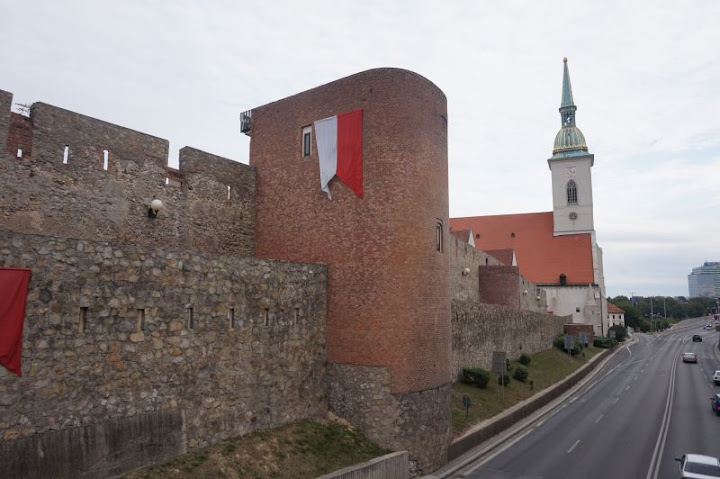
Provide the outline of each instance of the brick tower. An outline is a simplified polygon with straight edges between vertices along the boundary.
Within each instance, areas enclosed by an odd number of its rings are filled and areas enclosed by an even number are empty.
[[[328,269],[327,354],[329,365],[328,401],[332,410],[350,421],[386,447],[408,450],[421,469],[428,472],[444,463],[450,435],[449,394],[451,379],[451,341],[449,259],[444,247],[448,226],[447,118],[445,94],[430,81],[410,71],[386,68],[362,72],[252,110],[245,115],[244,131],[250,135],[250,165],[256,168],[256,256],[290,261],[327,263]],[[358,109],[363,111],[362,140],[364,194],[362,199],[336,178],[330,183],[332,201],[320,188],[315,121]]]

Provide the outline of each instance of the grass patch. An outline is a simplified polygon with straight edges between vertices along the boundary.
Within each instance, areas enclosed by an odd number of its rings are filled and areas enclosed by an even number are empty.
[[[359,432],[341,421],[331,418],[324,421],[303,421],[280,428],[261,431],[221,442],[213,446],[178,457],[169,463],[144,469],[125,476],[129,479],[191,478],[208,479],[212,478],[291,479],[311,479],[391,452],[372,443]]]
[[[557,383],[589,361],[594,356],[604,351],[604,349],[590,347],[584,350],[585,356],[571,356],[555,348],[533,355],[530,362],[526,367],[528,371],[528,378],[524,383],[514,379],[503,389],[498,383],[496,374],[490,380],[486,389],[481,389],[475,386],[457,382],[452,386],[451,401],[451,410],[453,434],[458,436],[472,426],[494,416],[541,391]],[[463,398],[465,394],[469,396],[472,404],[467,418],[464,409]],[[511,361],[511,366],[513,370],[522,364],[518,361]]]

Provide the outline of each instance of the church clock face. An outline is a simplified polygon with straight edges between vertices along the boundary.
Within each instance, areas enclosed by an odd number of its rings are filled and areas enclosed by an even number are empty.
[[[570,212],[569,215],[570,220],[576,220],[578,216],[576,212],[572,211],[574,212]]]

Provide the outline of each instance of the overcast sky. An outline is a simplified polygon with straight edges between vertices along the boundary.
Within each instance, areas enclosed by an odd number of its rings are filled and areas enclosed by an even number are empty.
[[[414,70],[436,84],[447,95],[449,120],[450,217],[552,211],[551,178],[547,162],[558,130],[563,58],[568,57],[578,124],[595,159],[593,174],[595,229],[602,249],[608,295],[688,295],[687,274],[705,261],[720,261],[720,0],[476,1],[306,0],[302,1],[134,0],[0,0],[0,88],[15,94],[15,103],[45,102],[170,140],[170,165],[177,166],[177,150],[188,145],[247,164],[249,139],[239,132],[239,113],[376,66]]]

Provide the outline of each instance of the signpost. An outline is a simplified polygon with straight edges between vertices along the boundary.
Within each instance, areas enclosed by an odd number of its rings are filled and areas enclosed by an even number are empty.
[[[564,347],[568,354],[571,355],[571,350],[574,349],[574,338],[572,335],[566,334],[564,340]]]
[[[503,375],[507,373],[507,356],[506,352],[497,351],[492,353],[492,371],[498,375],[498,381],[501,385],[501,399],[504,404],[504,380]]]
[[[471,398],[467,394],[463,396],[463,404],[465,409],[466,417],[466,419],[469,415],[469,409],[471,406]]]

